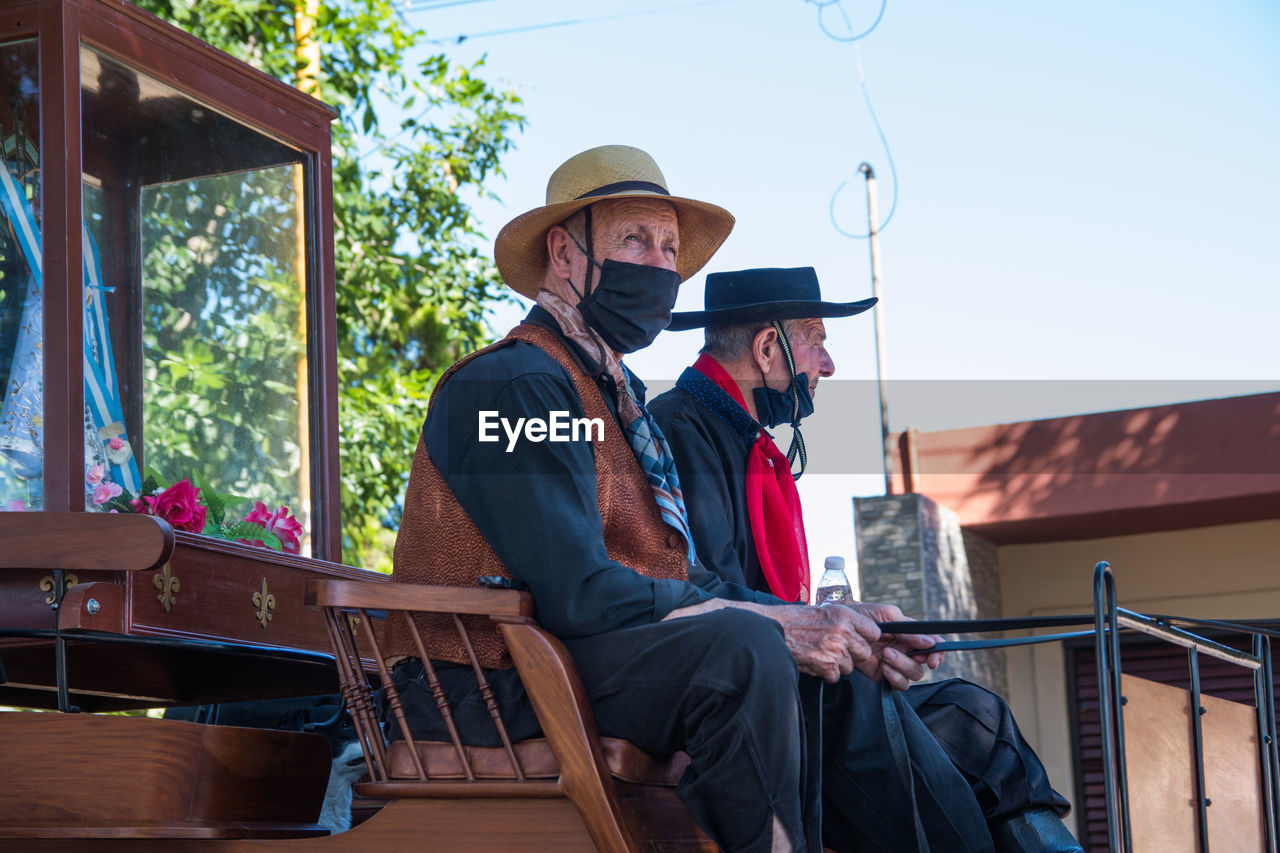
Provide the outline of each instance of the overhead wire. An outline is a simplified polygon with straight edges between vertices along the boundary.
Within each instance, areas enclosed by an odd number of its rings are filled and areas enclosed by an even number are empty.
[[[411,29],[415,27],[406,17],[407,13],[427,12],[450,7],[471,5],[484,2],[492,2],[492,0],[438,0],[434,2],[421,3],[414,0],[404,0],[403,4],[394,6],[397,16]],[[408,131],[412,123],[425,116],[436,105],[429,104],[401,125],[401,129],[391,136],[380,141],[366,151],[358,153],[358,159],[363,159],[373,154],[381,148],[385,147]],[[429,43],[440,43],[440,40],[428,40]]]
[[[867,110],[883,146],[890,171],[893,190],[893,199],[888,213],[877,231],[883,231],[892,219],[898,202],[899,188],[897,173],[888,141],[874,109],[866,82],[857,42],[871,34],[881,24],[887,5],[887,0],[882,0],[875,18],[864,31],[854,34],[852,24],[843,6],[843,0],[804,0],[817,9],[819,26],[825,35],[835,41],[852,44],[859,83]],[[426,40],[430,44],[440,45],[459,44],[475,39],[643,16],[740,1],[736,0],[698,0],[693,2],[663,7],[637,10],[593,17],[568,19]],[[492,0],[443,0],[419,6],[411,0],[405,0],[404,12],[414,13],[487,2]],[[838,197],[848,183],[848,178],[834,190],[829,206],[829,216],[836,231],[844,236],[854,239],[867,239],[871,234],[852,233],[841,226],[836,218],[835,207]],[[836,7],[850,35],[839,35],[828,29],[824,16],[831,6]],[[405,133],[403,129],[384,142],[388,142]]]
[[[863,32],[856,35],[846,36],[838,36],[827,28],[823,15],[830,6],[836,6],[844,19],[847,28],[852,29],[849,19],[845,14],[841,0],[806,0],[817,7],[819,26],[828,37],[836,41],[845,42],[855,42],[865,37],[875,30],[882,18],[887,5],[887,0],[882,0],[877,16],[870,26]]]
[[[438,45],[461,44],[466,41],[488,36],[512,34],[543,29],[597,22],[677,11],[692,8],[741,1],[737,0],[699,0],[694,2],[671,6],[639,10],[587,18],[564,20],[471,34],[462,34],[447,38],[424,40],[429,44]],[[470,5],[492,0],[443,0],[425,5],[418,5],[411,0],[406,0],[402,9],[410,13],[431,11],[448,7]],[[393,141],[407,131],[408,127],[402,127],[399,131],[381,142],[367,153],[371,155],[375,149]],[[432,109],[430,105],[416,115],[413,120],[420,118]],[[397,12],[403,15],[397,6]]]
[[[658,8],[637,10],[593,17],[561,20],[469,34],[461,34],[447,38],[427,40],[433,44],[461,44],[466,41],[495,36],[515,34],[539,30],[607,21],[670,12],[699,7],[741,1],[739,0],[698,0],[700,1]],[[454,0],[459,3],[474,2],[481,2],[481,0]]]
[[[411,13],[431,11],[439,9],[461,6],[471,5],[483,2],[491,2],[491,0],[438,0],[438,2],[431,2],[423,3],[418,0],[404,0],[403,5],[404,10]]]
[[[844,9],[843,0],[804,0],[817,8],[819,27],[832,40],[852,45],[859,84],[866,108],[884,149],[890,173],[893,192],[893,198],[887,215],[877,229],[877,233],[882,232],[893,218],[899,198],[899,182],[889,143],[873,106],[862,65],[858,42],[872,33],[882,21],[888,0],[881,0],[878,12],[870,26],[860,33],[853,34],[853,25]],[[833,193],[829,205],[829,217],[835,230],[842,235],[852,239],[868,239],[872,234],[850,232],[839,224],[835,210],[838,197],[850,180],[846,179],[840,183]],[[850,35],[837,35],[828,28],[823,17],[828,8],[834,6],[838,10]]]

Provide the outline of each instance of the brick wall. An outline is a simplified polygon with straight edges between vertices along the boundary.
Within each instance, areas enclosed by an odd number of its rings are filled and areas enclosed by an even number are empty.
[[[919,619],[969,619],[1001,616],[1001,600],[997,567],[997,549],[990,542],[963,530],[955,513],[922,495],[910,494],[853,499],[859,575],[862,600],[897,604],[907,616]],[[1005,696],[1007,686],[1004,653],[996,649],[952,653],[931,678],[964,677]]]

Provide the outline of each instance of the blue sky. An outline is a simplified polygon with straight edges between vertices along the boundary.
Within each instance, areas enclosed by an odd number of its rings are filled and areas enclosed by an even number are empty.
[[[888,376],[893,380],[1036,380],[1028,383],[954,383],[955,394],[913,393],[909,382],[889,397],[891,424],[936,429],[1280,389],[1280,6],[1261,0],[1039,3],[888,0],[878,27],[858,43],[863,75],[898,171],[898,204],[881,237]],[[523,96],[529,123],[504,163],[509,178],[492,186],[504,202],[476,206],[489,238],[511,217],[542,202],[549,172],[573,153],[598,144],[629,143],[652,152],[674,191],[722,204],[739,222],[707,271],[763,266],[815,266],[826,297],[843,302],[871,295],[867,243],[842,236],[831,223],[832,195],[847,180],[833,213],[846,231],[865,231],[865,194],[857,165],[868,160],[879,176],[882,219],[894,198],[889,162],[862,96],[853,46],[824,36],[817,6],[803,0],[654,0],[650,2],[474,0],[450,6],[418,0],[406,17],[437,39],[579,19],[580,23],[435,45],[460,62],[487,56],[487,77],[508,82]],[[846,419],[850,443],[878,452],[873,323],[866,315],[829,324],[838,378],[854,381],[817,396],[817,417]],[[848,496],[879,492],[880,475],[816,457],[801,484],[815,562],[825,553],[853,554]],[[672,380],[695,355],[700,336],[667,333],[628,363],[646,380]],[[879,2],[844,2],[824,9],[828,28],[845,33],[841,10],[859,33],[876,20]],[[701,308],[703,279],[698,275],[683,287],[677,309]],[[494,322],[503,331],[518,315],[502,311]]]

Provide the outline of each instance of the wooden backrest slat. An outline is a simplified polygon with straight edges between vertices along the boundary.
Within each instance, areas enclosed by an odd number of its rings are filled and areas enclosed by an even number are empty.
[[[368,680],[365,674],[346,614],[338,608],[326,608],[332,628],[331,636],[335,649],[335,660],[339,667],[340,682],[349,712],[361,741],[365,746],[366,764],[373,779],[385,781],[388,777],[384,743]]]
[[[349,631],[342,627],[342,610],[357,610],[365,639],[373,654],[392,718],[400,732],[419,780],[430,781],[430,767],[424,767],[409,726],[402,702],[367,616],[367,610],[387,610],[388,620],[403,618],[459,762],[469,783],[477,780],[471,756],[461,740],[454,715],[425,642],[412,615],[417,612],[449,613],[471,664],[482,699],[500,737],[507,760],[519,783],[529,781],[516,753],[495,696],[477,656],[461,615],[485,616],[498,623],[529,624],[534,611],[532,596],[516,590],[464,589],[413,584],[319,579],[307,583],[306,604],[323,608],[333,622],[331,637],[339,663],[339,675],[354,722],[367,743],[366,764],[372,759],[371,779],[385,781],[389,776],[384,741],[373,712],[370,687],[354,639],[354,626]]]
[[[360,617],[360,623],[364,629],[365,639],[369,642],[373,657],[379,673],[385,694],[395,717],[400,724],[402,735],[410,747],[414,763],[420,778],[425,778],[425,773],[413,747],[413,740],[409,730],[398,692],[392,680],[375,637],[367,612],[362,608],[357,611]],[[381,728],[377,727],[378,735],[377,740],[379,751],[383,750],[383,742]],[[376,714],[371,707],[371,715],[376,722]],[[370,693],[366,683],[366,693]],[[363,670],[361,676],[363,680]]]
[[[498,704],[475,654],[468,634],[459,616],[455,613],[453,617],[456,629],[469,657],[481,694],[505,748],[507,755],[518,781],[525,781],[525,777],[504,724]]]
[[[389,776],[389,765],[386,754],[385,741],[373,692],[363,669],[357,636],[357,625],[362,626],[371,647],[371,657],[381,665],[381,653],[374,638],[371,623],[366,612],[361,609],[356,611],[357,618],[353,622],[349,617],[346,622],[347,628],[345,639],[349,644],[350,665],[354,679],[358,679],[361,702],[360,710],[365,721],[366,736],[373,749],[375,764],[379,767],[384,778]]]
[[[468,781],[475,781],[472,766],[461,741],[452,713],[451,708],[433,664],[410,612],[402,611],[403,615],[428,680],[429,686],[448,731],[457,757]],[[407,729],[407,725],[401,720],[402,728]]]
[[[321,615],[335,653],[335,666],[338,672],[340,690],[355,725],[357,735],[362,745],[362,752],[370,778],[376,780],[385,780],[385,775],[379,777],[372,760],[372,750],[368,748],[366,734],[363,723],[356,710],[359,704],[357,697],[362,688],[366,690],[368,686],[361,672],[361,681],[358,682],[352,678],[350,661],[344,644],[341,639],[341,613],[333,608],[324,608]]]

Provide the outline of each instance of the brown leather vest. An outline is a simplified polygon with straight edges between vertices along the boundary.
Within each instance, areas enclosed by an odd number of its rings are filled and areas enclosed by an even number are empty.
[[[587,418],[599,418],[605,424],[603,441],[594,443],[598,506],[603,522],[605,546],[611,558],[651,578],[687,580],[686,541],[662,521],[651,488],[626,439],[596,384],[553,333],[531,324],[520,324],[506,338],[455,363],[439,379],[431,400],[448,379],[466,362],[519,339],[537,346],[556,359],[571,376]],[[449,488],[420,439],[410,474],[402,521],[395,547],[393,581],[476,588],[476,578],[489,575],[512,577]],[[449,615],[418,615],[415,619],[431,658],[467,664],[471,662]],[[509,668],[514,664],[494,624],[484,617],[462,617],[479,662],[485,668]],[[382,649],[389,658],[419,654],[401,618],[392,618],[384,626]],[[565,565],[566,583],[575,568]]]

